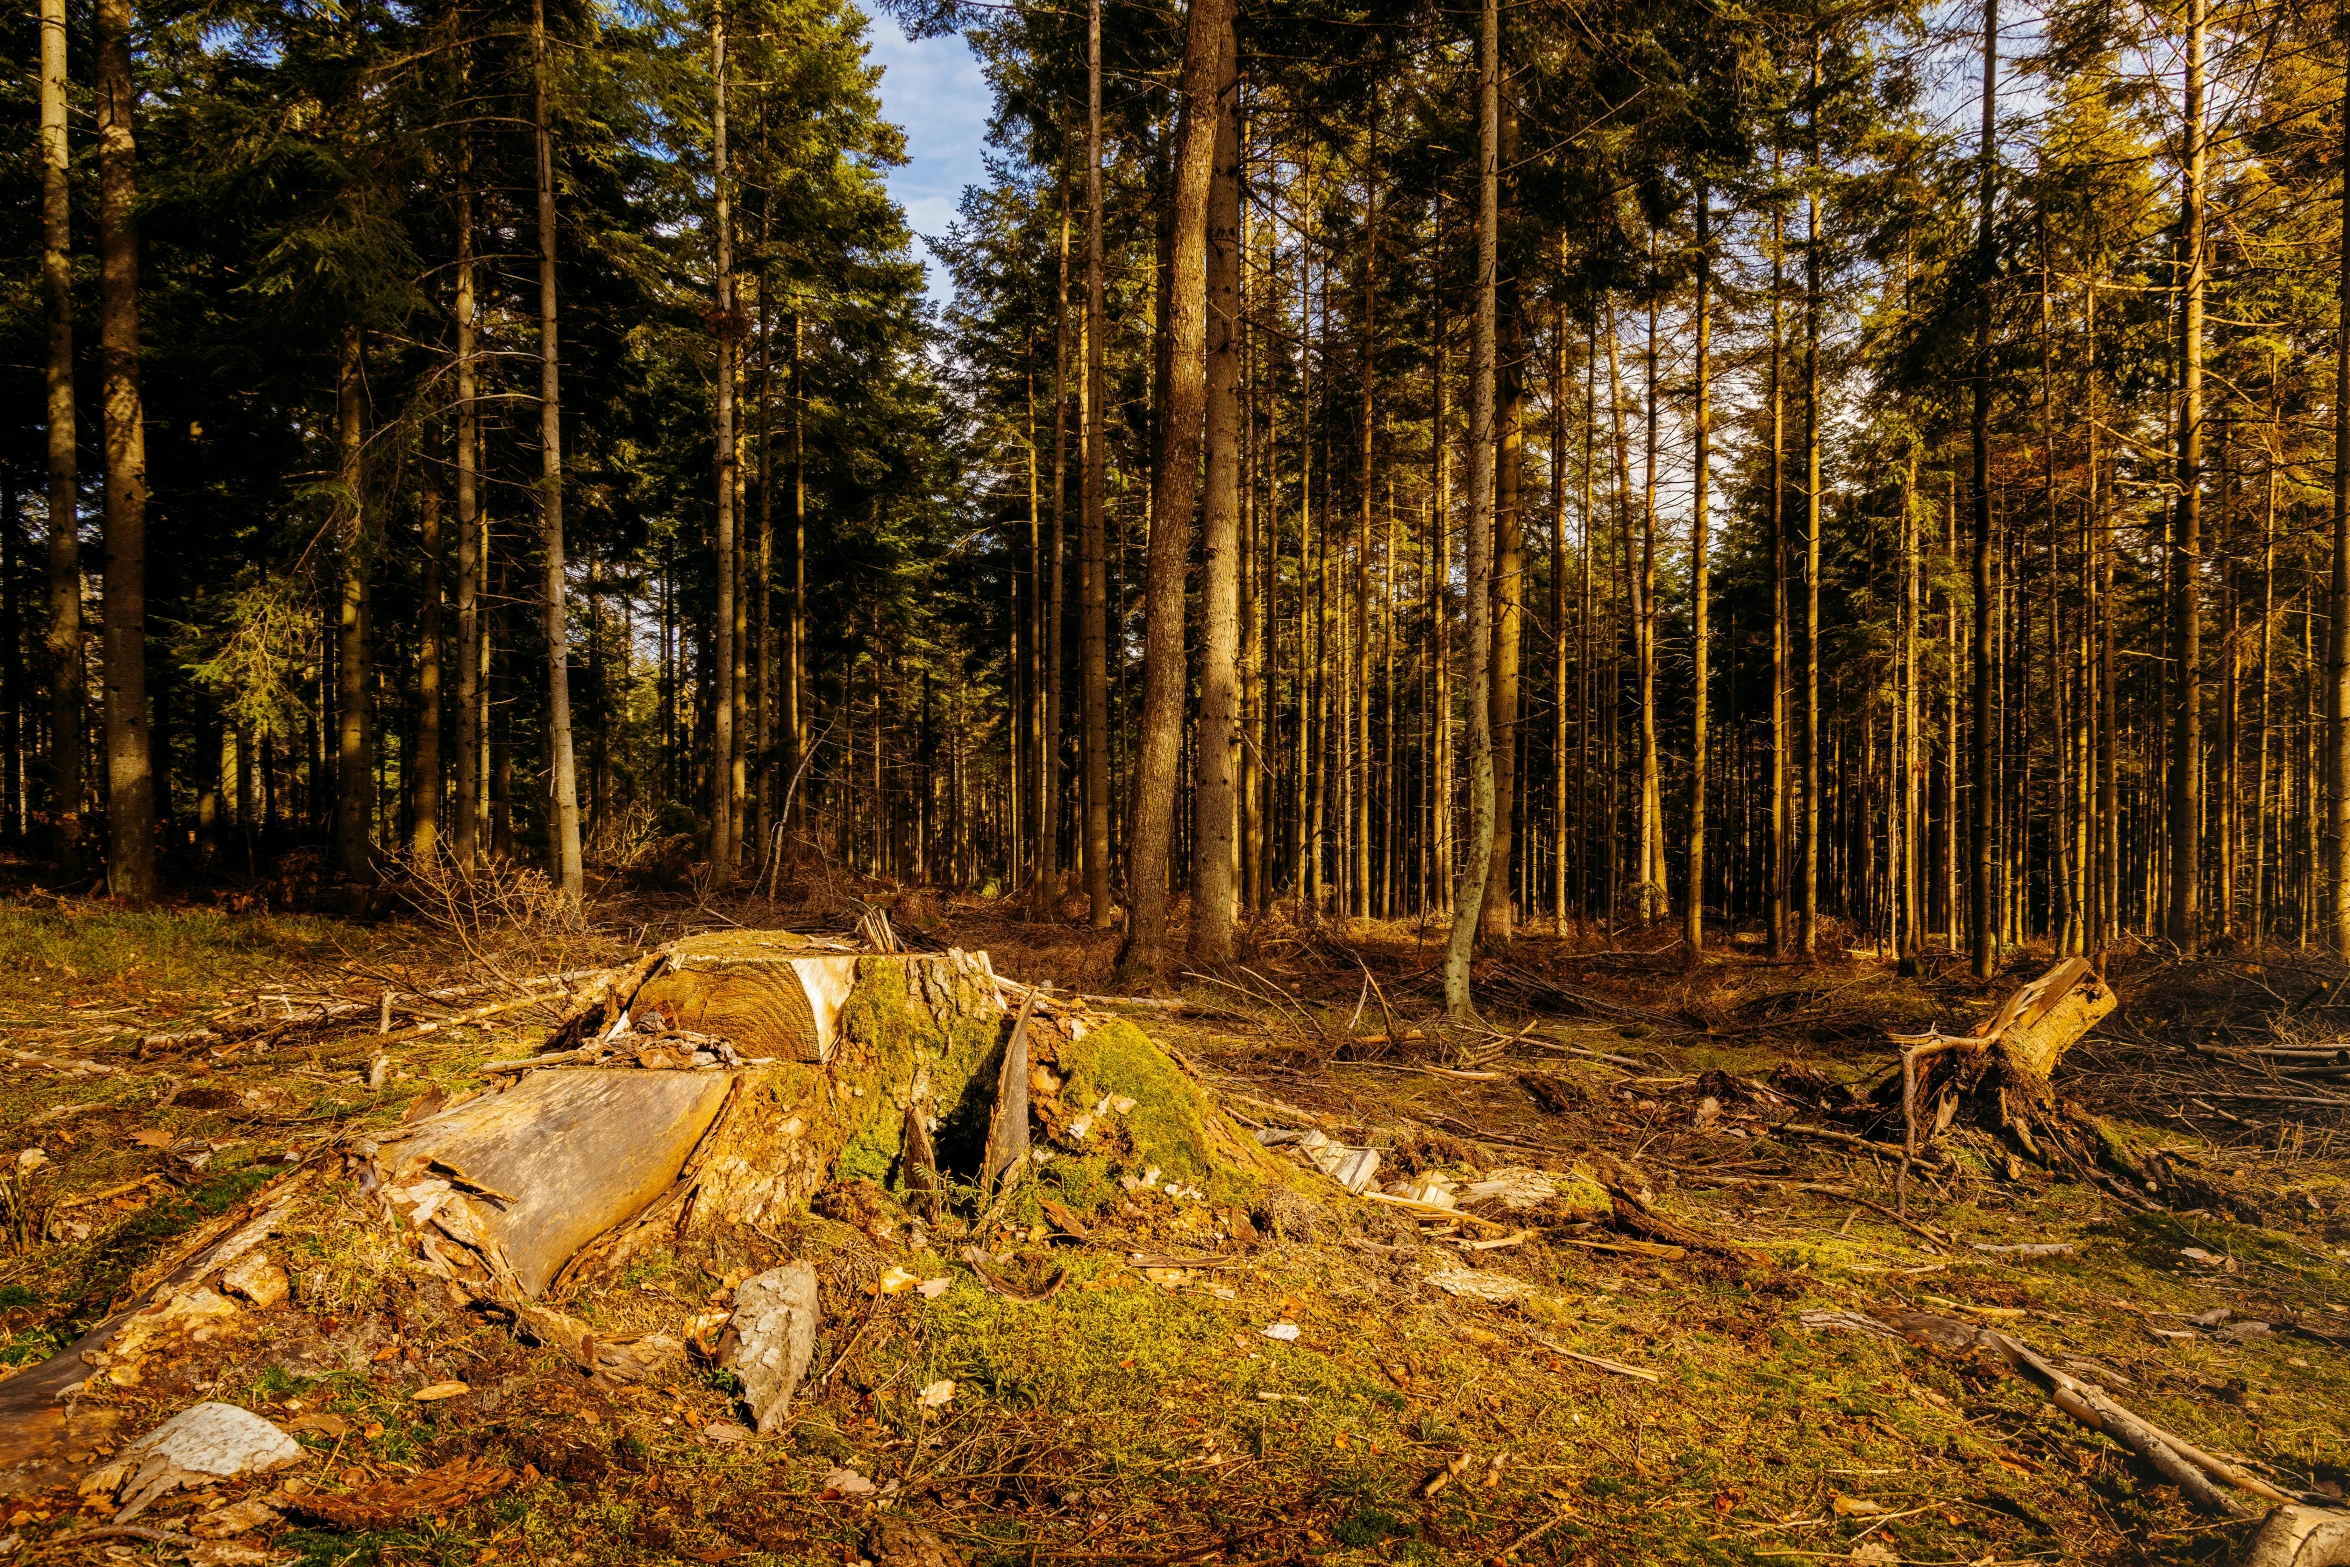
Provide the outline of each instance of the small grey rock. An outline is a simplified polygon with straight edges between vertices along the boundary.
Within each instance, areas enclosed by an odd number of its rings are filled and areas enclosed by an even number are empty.
[[[759,1435],[772,1434],[783,1422],[797,1388],[812,1360],[820,1317],[815,1270],[809,1262],[801,1261],[782,1265],[743,1281],[736,1289],[736,1308],[720,1353],[720,1363],[739,1378]]]

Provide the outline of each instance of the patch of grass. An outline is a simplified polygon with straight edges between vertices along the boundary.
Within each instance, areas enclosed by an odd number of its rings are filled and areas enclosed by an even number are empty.
[[[226,913],[206,908],[130,908],[0,898],[0,1004],[28,998],[53,1003],[59,979],[96,983],[129,979],[150,990],[195,990],[221,988],[284,967],[330,960],[337,955],[336,939],[351,937],[351,927],[329,919],[304,916]]]

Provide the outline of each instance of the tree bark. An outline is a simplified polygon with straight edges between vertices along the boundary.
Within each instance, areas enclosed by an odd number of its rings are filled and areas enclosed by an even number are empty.
[[[1496,308],[1495,398],[1492,592],[1493,609],[1489,699],[1494,801],[1490,868],[1483,886],[1481,940],[1490,946],[1507,947],[1513,935],[1512,865],[1518,791],[1517,745],[1523,639],[1523,584],[1524,568],[1523,473],[1524,314],[1514,258],[1509,276],[1501,275],[1499,249],[1504,216],[1499,205],[1505,193],[1509,199],[1508,224],[1514,234],[1518,214],[1514,173],[1503,190],[1500,171],[1514,168],[1518,151],[1518,114],[1515,93],[1497,85]]]
[[[130,0],[100,0],[96,13],[96,116],[99,144],[100,347],[106,472],[104,499],[103,666],[108,775],[109,889],[117,898],[143,903],[156,895],[156,818],[145,666],[146,473],[140,362],[140,323],[134,122],[136,90],[130,58]]]
[[[1566,311],[1554,304],[1551,320],[1551,413],[1550,458],[1551,481],[1550,616],[1552,692],[1551,824],[1553,833],[1550,886],[1554,935],[1563,938],[1568,934],[1570,857],[1569,801],[1570,644],[1567,625],[1567,582],[1570,569],[1566,544],[1567,408]],[[1566,244],[1561,236],[1561,258],[1563,262]]]
[[[1783,211],[1775,201],[1772,208],[1769,402],[1770,408],[1769,497],[1771,566],[1770,797],[1769,861],[1765,871],[1768,917],[1767,952],[1775,958],[1784,954],[1788,921],[1788,753],[1789,749],[1787,540],[1786,533],[1784,338],[1783,305],[1785,224]],[[1774,148],[1774,185],[1781,170],[1781,153]]]
[[[1375,127],[1366,130],[1361,363],[1357,541],[1355,558],[1353,667],[1351,683],[1354,689],[1351,852],[1349,912],[1359,917],[1375,913],[1370,895],[1373,776],[1371,770],[1371,541],[1375,492],[1375,396],[1377,367],[1378,209]]]
[[[1996,969],[1998,945],[1992,906],[1992,840],[1995,805],[1992,761],[1994,744],[1992,647],[1993,617],[1991,575],[1992,517],[1989,485],[1989,428],[1994,262],[1993,202],[1997,161],[1996,135],[1998,0],[1984,0],[1983,67],[1975,285],[1977,290],[1971,421],[1974,621],[1972,654],[1973,712],[1969,903],[1972,926],[1972,970],[1977,978],[1990,978]]]
[[[1169,285],[1167,395],[1159,411],[1144,615],[1144,683],[1129,858],[1131,916],[1119,969],[1128,980],[1155,980],[1165,967],[1169,864],[1182,738],[1186,676],[1186,581],[1205,393],[1207,208],[1219,118],[1217,107],[1223,40],[1223,0],[1193,0],[1186,45],[1177,157],[1172,176],[1172,229]]]
[[[82,640],[82,580],[78,526],[79,478],[73,360],[73,303],[70,264],[70,197],[67,128],[68,65],[65,0],[41,0],[40,111],[43,165],[43,283],[47,313],[46,400],[47,438],[47,622],[44,636],[49,715],[49,811],[60,868],[69,878],[80,875],[82,858],[86,695]]]
[[[419,864],[430,862],[438,854],[441,793],[442,577],[442,505],[438,487],[427,481],[419,497],[421,547],[424,559],[419,639],[418,722],[414,763],[412,853]]]
[[[548,55],[546,50],[544,0],[533,0],[534,118],[537,175],[538,307],[540,350],[540,509],[544,556],[544,632],[549,668],[548,722],[558,883],[566,899],[576,906],[585,893],[569,692],[556,265],[557,216],[553,178]]]
[[[364,349],[361,328],[350,324],[343,331],[337,393],[338,469],[334,532],[338,551],[338,627],[335,663],[337,760],[334,829],[337,868],[346,876],[365,880],[373,876],[371,829],[375,799],[369,698],[370,672],[367,577],[372,551],[365,494],[364,447]]]
[[[1697,252],[1694,309],[1695,349],[1695,404],[1693,424],[1693,486],[1691,508],[1692,726],[1684,938],[1692,955],[1703,950],[1709,705],[1709,603],[1708,522],[1711,430],[1710,193],[1702,178],[1694,189]]]
[[[782,815],[792,831],[804,831],[808,807],[808,718],[812,707],[807,695],[807,504],[805,446],[805,394],[804,311],[795,307],[792,317],[792,343],[790,373],[793,425],[793,525],[790,567],[789,620],[786,637],[783,721],[791,766],[785,785],[788,796]]]
[[[1494,505],[1494,452],[1499,133],[1499,25],[1497,0],[1482,0],[1479,47],[1479,157],[1477,271],[1471,372],[1472,404],[1468,446],[1470,461],[1470,514],[1467,544],[1467,703],[1471,773],[1470,784],[1471,842],[1463,859],[1463,883],[1455,903],[1445,968],[1446,1012],[1462,1022],[1476,1018],[1469,975],[1496,838],[1492,732],[1490,727],[1491,553]]]
[[[762,260],[756,275],[758,290],[759,403],[757,425],[759,497],[751,604],[754,649],[751,739],[754,853],[762,861],[772,841],[776,800],[775,759],[775,638],[772,620],[774,549],[773,485],[774,389],[772,287],[765,254],[772,232],[772,187],[761,191],[760,233]],[[762,112],[760,140],[764,154],[766,139],[765,118]]]
[[[1092,928],[1111,927],[1108,634],[1107,613],[1105,291],[1103,242],[1101,0],[1088,0],[1087,242],[1084,381],[1081,396],[1085,467],[1080,530],[1081,694],[1083,709],[1083,857]]]
[[[476,265],[473,246],[474,204],[471,177],[471,141],[468,133],[461,144],[457,205],[458,246],[455,297],[456,448],[454,456],[457,541],[457,763],[453,820],[454,854],[459,874],[470,877],[481,851],[484,728],[481,711],[484,674],[481,643],[482,626],[479,599],[483,559],[478,483],[479,440],[478,371],[475,355],[476,309]]]
[[[1821,301],[1819,169],[1820,140],[1816,111],[1811,115],[1807,198],[1805,336],[1805,430],[1806,448],[1804,661],[1805,702],[1802,789],[1802,857],[1799,902],[1799,947],[1807,956],[1816,953],[1818,944],[1821,811],[1820,714],[1820,600],[1822,499],[1820,330]],[[1818,83],[1819,37],[1812,38],[1811,80],[1815,91]]]
[[[1241,637],[1241,575],[1248,567],[1241,536],[1242,441],[1239,414],[1240,149],[1235,28],[1229,5],[1222,14],[1216,89],[1213,169],[1206,211],[1206,446],[1202,562],[1203,635],[1196,767],[1190,961],[1201,967],[1229,963],[1234,956],[1238,807],[1235,785],[1240,763]]]
[[[1636,813],[1641,919],[1645,925],[1665,915],[1666,890],[1662,854],[1661,750],[1656,695],[1660,635],[1659,566],[1657,543],[1659,328],[1659,300],[1653,288],[1649,292],[1644,370],[1644,467],[1641,512],[1641,549],[1637,570],[1635,650],[1639,735],[1640,802]],[[1652,272],[1654,267],[1654,232],[1650,236]]]
[[[719,881],[731,880],[740,852],[733,833],[738,807],[735,795],[736,630],[738,586],[735,464],[733,243],[727,144],[726,19],[722,8],[714,8],[709,26],[714,95],[712,120],[715,254],[713,263],[714,327],[716,339],[715,402],[716,595],[713,654],[713,759],[711,774],[710,864]]]
[[[1069,295],[1072,216],[1065,125],[1059,182],[1059,216],[1054,327],[1055,341],[1052,489],[1045,583],[1042,587],[1042,713],[1036,761],[1037,779],[1036,886],[1040,907],[1049,909],[1061,894],[1059,827],[1062,778],[1060,742],[1063,708],[1063,640],[1067,506],[1070,343]]]
[[[2345,70],[2343,99],[2341,221],[2343,247],[2338,265],[2332,540],[2329,608],[2327,705],[2331,883],[2329,889],[2331,938],[2337,953],[2350,954],[2350,69]]]
[[[2204,73],[2206,0],[2188,0],[2184,116],[2184,159],[2179,260],[2181,273],[2180,334],[2181,376],[2173,562],[2173,633],[2176,674],[2171,734],[2168,937],[2182,952],[2193,952],[2200,936],[2201,768],[2201,537],[2203,330],[2205,282],[2205,160]]]

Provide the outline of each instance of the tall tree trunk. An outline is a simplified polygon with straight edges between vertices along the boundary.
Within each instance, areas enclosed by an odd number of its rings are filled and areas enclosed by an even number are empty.
[[[368,578],[373,552],[364,466],[364,351],[362,330],[354,323],[343,330],[337,396],[338,460],[335,537],[339,552],[339,607],[336,658],[337,763],[334,824],[336,864],[344,876],[370,880],[374,872],[371,837],[375,776],[369,702],[371,678]]]
[[[1816,952],[1818,939],[1822,771],[1820,757],[1820,600],[1822,499],[1820,330],[1821,302],[1819,169],[1820,142],[1816,112],[1811,116],[1807,198],[1805,336],[1806,539],[1805,544],[1803,805],[1801,882],[1799,908],[1799,947],[1807,956]],[[1819,42],[1816,32],[1812,41],[1811,81],[1817,89]]]
[[[441,735],[442,731],[442,576],[443,554],[441,497],[436,485],[427,481],[419,494],[420,542],[424,558],[419,636],[418,717],[414,762],[412,853],[420,865],[437,857],[442,783]]]
[[[68,67],[65,0],[40,0],[40,116],[43,165],[43,283],[47,312],[46,401],[47,441],[47,616],[44,640],[49,712],[48,808],[55,836],[54,851],[67,878],[79,877],[82,866],[86,699],[82,634],[82,578],[78,529],[78,452],[73,360],[73,304],[70,262],[70,197],[67,128]]]
[[[759,406],[757,424],[759,502],[750,601],[755,652],[751,729],[752,786],[755,853],[763,859],[772,843],[776,795],[774,733],[776,659],[773,620],[774,523],[772,502],[774,377],[771,275],[765,259],[772,234],[773,188],[761,189],[760,228],[761,264],[756,274],[758,293]],[[766,141],[765,117],[761,115],[762,152]]]
[[[1767,951],[1773,958],[1783,955],[1788,931],[1789,730],[1787,537],[1785,464],[1784,211],[1774,199],[1771,220],[1769,419],[1770,423],[1769,490],[1771,568],[1770,799],[1769,863],[1766,869],[1768,918]],[[1774,148],[1774,185],[1781,168],[1781,152]]]
[[[1241,517],[1240,574],[1237,609],[1240,619],[1240,747],[1236,781],[1242,906],[1252,913],[1264,907],[1267,883],[1267,788],[1271,776],[1269,676],[1266,659],[1268,611],[1272,602],[1259,535],[1271,535],[1272,509],[1259,501],[1255,389],[1255,339],[1250,327],[1248,287],[1251,239],[1247,175],[1250,130],[1235,55],[1235,116],[1234,201],[1238,213],[1233,311],[1240,384],[1238,453]]]
[[[713,181],[715,210],[713,274],[715,354],[715,546],[717,574],[713,654],[713,763],[711,771],[710,864],[719,881],[731,879],[741,852],[733,834],[739,806],[735,797],[737,629],[738,609],[734,365],[733,233],[727,143],[727,30],[723,6],[714,7],[709,27],[713,89]]]
[[[1694,189],[1696,261],[1694,312],[1695,340],[1695,404],[1693,426],[1693,484],[1691,510],[1692,726],[1684,938],[1692,954],[1703,950],[1709,705],[1709,571],[1707,534],[1710,478],[1711,400],[1710,192],[1701,178]]]
[[[533,0],[534,118],[537,176],[538,312],[540,351],[540,514],[544,555],[544,633],[549,672],[548,737],[552,777],[557,879],[565,898],[575,906],[584,895],[581,833],[570,707],[565,587],[565,555],[556,269],[557,217],[552,159],[549,65],[545,38],[544,0]]]
[[[2173,630],[2176,676],[2171,734],[2168,937],[2181,951],[2192,953],[2200,938],[2201,770],[2201,537],[2203,329],[2205,282],[2205,0],[2188,0],[2180,251],[2181,292],[2179,345],[2181,374],[2173,562],[2174,581]]]
[[[1235,31],[1230,8],[1224,5],[1220,19],[1212,177],[1207,194],[1206,239],[1205,487],[1202,550],[1202,646],[1196,771],[1190,960],[1203,968],[1232,961],[1238,814],[1235,787],[1241,749],[1241,573],[1248,568],[1241,535],[1242,440],[1239,419],[1240,148]]]
[[[1363,250],[1363,297],[1358,516],[1354,600],[1353,686],[1355,698],[1354,765],[1349,774],[1353,792],[1352,858],[1349,912],[1362,917],[1375,913],[1370,894],[1373,775],[1371,764],[1371,541],[1375,485],[1375,395],[1377,370],[1378,204],[1375,127],[1365,131],[1365,196]],[[1378,117],[1375,93],[1372,120]]]
[[[1055,348],[1052,489],[1045,584],[1040,588],[1042,621],[1042,710],[1036,760],[1037,815],[1035,852],[1036,886],[1040,907],[1049,910],[1060,895],[1061,735],[1063,705],[1063,637],[1065,582],[1070,344],[1069,337],[1069,284],[1072,213],[1065,139],[1059,179],[1059,217],[1054,327]]]
[[[1167,395],[1159,411],[1144,615],[1144,685],[1129,855],[1131,919],[1119,970],[1129,979],[1155,980],[1165,968],[1169,862],[1182,742],[1186,678],[1186,581],[1205,393],[1207,214],[1219,120],[1217,101],[1224,33],[1224,0],[1193,0],[1186,43],[1178,152],[1172,175],[1172,226],[1167,325]]]
[[[1996,141],[1998,0],[1985,0],[1982,56],[1983,68],[1975,284],[1977,289],[1971,423],[1974,617],[1972,655],[1973,695],[1972,798],[1969,850],[1969,911],[1972,924],[1972,967],[1976,978],[1991,978],[1998,963],[1992,892],[1994,799],[1993,756],[1996,734],[1993,709],[1992,515],[1989,482],[1989,418],[1992,389],[1991,341],[1994,287],[1994,196],[1997,161]]]
[[[1518,789],[1517,745],[1523,639],[1523,469],[1524,315],[1515,259],[1506,277],[1501,273],[1498,250],[1504,215],[1497,204],[1495,399],[1494,539],[1491,588],[1493,611],[1489,702],[1494,796],[1491,865],[1483,887],[1482,941],[1505,948],[1513,934],[1512,866]],[[1505,84],[1497,88],[1497,171],[1514,169],[1518,152],[1518,109],[1514,91]],[[1508,197],[1507,223],[1515,234],[1517,214],[1515,173],[1510,174],[1495,198]]]
[[[130,58],[130,0],[100,0],[96,13],[96,117],[99,145],[100,346],[106,479],[104,496],[103,667],[108,775],[109,889],[117,898],[144,903],[156,894],[156,818],[145,666],[146,475],[140,364],[140,310],[133,121],[136,93]]]
[[[1103,245],[1101,0],[1088,0],[1087,245],[1084,340],[1085,372],[1081,398],[1085,467],[1080,528],[1080,677],[1083,712],[1083,859],[1092,928],[1109,929],[1113,916],[1110,865],[1110,733],[1107,607],[1105,289]]]
[[[1467,701],[1470,756],[1470,843],[1463,859],[1462,884],[1455,903],[1445,968],[1446,1012],[1462,1022],[1476,1017],[1470,989],[1470,965],[1478,933],[1495,836],[1495,798],[1490,710],[1491,592],[1491,545],[1494,516],[1496,304],[1498,249],[1499,85],[1498,0],[1482,0],[1479,47],[1479,156],[1477,273],[1471,373],[1472,409],[1468,443],[1471,493],[1467,553]]]
[[[474,211],[469,132],[461,143],[457,206],[458,246],[455,303],[456,444],[454,453],[457,541],[457,765],[454,810],[454,853],[459,873],[470,877],[481,850],[484,725],[481,712],[484,672],[481,649],[480,587],[484,563],[478,485],[480,419],[476,401],[478,369],[475,359],[476,266],[473,245]]]
[[[1659,409],[1659,298],[1653,285],[1649,291],[1644,369],[1644,470],[1641,510],[1641,538],[1636,606],[1635,655],[1639,728],[1639,805],[1636,813],[1641,919],[1645,925],[1666,914],[1665,875],[1662,862],[1661,761],[1656,691],[1660,625],[1657,520]],[[1650,235],[1652,275],[1655,263],[1653,230]]]
[[[2327,704],[2330,841],[2330,934],[2337,953],[2350,954],[2350,69],[2345,70],[2342,106],[2341,253],[2338,266],[2332,539],[2329,608]]]
[[[809,675],[807,623],[807,500],[805,446],[805,391],[804,312],[794,303],[790,373],[793,429],[793,514],[782,721],[787,743],[790,768],[785,784],[784,819],[791,831],[804,832],[808,812],[809,722],[814,703],[808,692]]]
[[[1568,750],[1570,645],[1567,623],[1567,580],[1568,576],[1566,475],[1568,470],[1566,439],[1567,394],[1566,311],[1554,304],[1551,323],[1551,413],[1550,458],[1551,482],[1550,614],[1552,695],[1551,827],[1553,835],[1550,886],[1554,935],[1563,938],[1568,932],[1570,901],[1569,755]],[[1565,253],[1565,239],[1560,237],[1561,260]],[[1574,704],[1579,722],[1580,704]]]

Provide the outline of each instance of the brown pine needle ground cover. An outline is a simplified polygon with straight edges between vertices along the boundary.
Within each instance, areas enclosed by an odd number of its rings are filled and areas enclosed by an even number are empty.
[[[140,1522],[159,1538],[72,1536],[106,1520],[64,1484],[0,1503],[17,1558],[482,1563],[917,1561],[903,1519],[970,1563],[1376,1561],[2233,1561],[2252,1525],[2214,1521],[2011,1374],[1838,1327],[1836,1315],[1920,1311],[2001,1328],[2148,1418],[2296,1493],[2350,1482],[2350,1185],[2326,1106],[2223,1101],[2255,1068],[2185,1057],[2171,1033],[2295,1009],[2258,1037],[2322,1038],[2329,1000],[2303,984],[2253,1006],[2240,979],[2116,963],[2123,1007],[2058,1081],[2199,1185],[2190,1211],[2143,1208],[1958,1144],[1896,1197],[1893,1160],[1812,1108],[1884,1076],[1890,1031],[1971,1022],[1998,996],[1842,955],[1815,967],[1734,955],[1691,970],[1672,951],[1528,939],[1481,971],[1490,1033],[1430,1025],[1430,938],[1406,927],[1265,933],[1244,972],[1185,981],[1179,1006],[1130,1009],[1246,1125],[1312,1130],[1382,1152],[1381,1173],[1465,1184],[1512,1166],[1608,1179],[1696,1246],[1660,1245],[1579,1202],[1463,1219],[1361,1200],[1302,1167],[1240,1223],[1208,1224],[1154,1190],[1099,1194],[1076,1239],[1023,1190],[1003,1229],[975,1238],[861,1191],[786,1225],[718,1232],[562,1303],[605,1338],[709,1332],[741,1277],[793,1256],[816,1263],[825,1326],[789,1430],[751,1441],[725,1377],[695,1358],[634,1386],[589,1376],[427,1277],[330,1152],[537,1044],[548,1020],[529,1008],[422,1035],[418,1016],[241,1045],[153,1049],[145,1040],[280,993],[353,997],[484,978],[484,955],[422,928],[40,905],[0,910],[8,1048],[39,1058],[0,1079],[1,1121],[29,1231],[0,1245],[1,1360],[34,1362],[87,1326],[183,1231],[297,1171],[311,1172],[277,1244],[293,1297],[148,1361],[134,1385],[87,1391],[88,1461],[202,1398],[243,1405],[296,1436],[305,1458],[278,1476],[170,1498]],[[901,910],[901,929],[989,950],[999,973],[1086,991],[1106,984],[1109,939],[987,908]],[[507,980],[632,951],[650,916],[630,909],[613,938],[534,936],[488,961]],[[195,1521],[243,1496],[283,1517],[227,1542],[195,1540]],[[981,1241],[990,1275],[1042,1300],[995,1293],[960,1252]],[[755,902],[726,912],[744,924],[788,922]],[[2053,1243],[2072,1252],[2040,1257],[1978,1249]],[[661,910],[657,938],[693,921]]]

